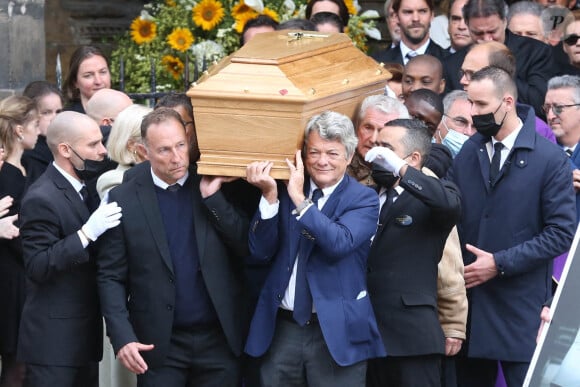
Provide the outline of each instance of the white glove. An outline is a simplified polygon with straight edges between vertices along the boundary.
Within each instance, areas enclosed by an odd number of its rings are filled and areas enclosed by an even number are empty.
[[[397,155],[390,149],[385,147],[374,147],[368,151],[365,157],[365,161],[370,163],[374,162],[386,169],[387,171],[392,172],[395,176],[399,176],[400,169],[407,163]]]
[[[115,201],[111,203],[100,205],[92,214],[81,230],[90,241],[94,241],[109,229],[115,227],[120,224],[120,220],[122,216],[122,210]]]

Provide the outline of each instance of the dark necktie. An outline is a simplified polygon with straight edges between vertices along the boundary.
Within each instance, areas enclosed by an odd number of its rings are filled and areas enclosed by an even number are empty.
[[[311,318],[312,310],[312,299],[306,275],[306,260],[302,257],[298,256],[295,293],[293,317],[296,322],[302,327]],[[322,189],[315,189],[311,199],[314,206],[317,206],[318,201],[323,195]]]
[[[494,145],[494,151],[491,162],[490,169],[490,175],[489,173],[490,181],[490,185],[494,185],[499,174],[500,170],[501,152],[504,146],[501,142],[496,142]]]
[[[83,185],[79,192],[82,197],[82,199],[86,206],[89,207],[88,198],[89,200],[89,195],[87,187]]]
[[[406,54],[406,58],[409,60],[417,56],[419,54],[415,51],[410,51]]]
[[[574,154],[573,153],[572,149],[569,148],[565,150],[565,154],[566,153],[568,157],[570,157]]]
[[[168,191],[173,192],[177,192],[180,188],[181,187],[178,183],[174,183],[176,184],[170,185],[165,189]]]
[[[388,211],[388,210],[392,205],[395,199],[398,195],[397,190],[393,187],[387,191],[386,195],[386,199],[381,209],[379,217],[379,223],[380,225],[384,225],[386,220],[386,215]]]

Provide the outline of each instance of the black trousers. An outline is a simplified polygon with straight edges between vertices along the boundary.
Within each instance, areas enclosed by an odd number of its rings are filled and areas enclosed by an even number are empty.
[[[427,355],[403,357],[388,356],[384,358],[378,358],[370,360],[368,364],[367,379],[367,387],[441,387],[442,370],[441,365],[443,355],[431,354],[433,355]]]
[[[62,387],[98,387],[98,362],[93,362],[83,367],[48,366],[31,364],[26,364],[26,369],[24,387],[53,387],[57,386]]]
[[[168,355],[165,363],[162,367],[150,368],[144,375],[137,375],[138,387],[238,387],[240,383],[241,367],[240,359],[232,353],[219,324],[217,326],[182,330],[174,329],[172,333]]]

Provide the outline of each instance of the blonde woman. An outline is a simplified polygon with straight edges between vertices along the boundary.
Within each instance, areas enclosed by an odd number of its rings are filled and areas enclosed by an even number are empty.
[[[21,161],[24,151],[35,147],[39,133],[39,116],[34,101],[24,96],[12,96],[0,101],[0,143],[3,147],[4,153],[4,161],[0,170],[0,199],[8,195],[14,199],[8,213],[8,217],[13,217],[20,212],[20,204],[28,184],[26,172]],[[24,271],[20,238],[0,239],[0,304],[0,353],[2,365],[2,373],[0,377],[0,385],[13,387],[23,385],[24,365],[16,360],[16,352],[18,333],[22,310],[24,302]]]
[[[110,159],[118,163],[118,167],[101,175],[97,182],[97,191],[102,199],[108,191],[118,185],[122,182],[124,173],[133,166],[145,160],[137,145],[141,143],[141,135],[140,128],[143,117],[149,113],[152,109],[136,104],[128,107],[121,112],[114,121],[106,146],[108,153]]]

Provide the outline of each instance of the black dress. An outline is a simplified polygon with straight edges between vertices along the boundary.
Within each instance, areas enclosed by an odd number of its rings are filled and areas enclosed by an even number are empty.
[[[10,240],[0,239],[0,354],[15,354],[17,345],[18,331],[24,302],[25,282],[21,243],[20,238]],[[27,179],[18,168],[5,161],[0,170],[0,198],[9,195],[13,198],[14,202],[7,216],[19,213],[21,201],[27,186]]]

